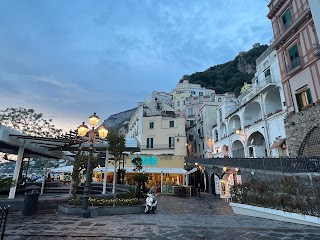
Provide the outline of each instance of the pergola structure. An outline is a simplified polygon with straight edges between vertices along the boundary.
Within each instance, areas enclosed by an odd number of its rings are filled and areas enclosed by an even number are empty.
[[[8,153],[17,155],[17,160],[15,166],[13,177],[13,182],[18,180],[21,164],[24,158],[36,157],[40,157],[58,159],[73,160],[75,155],[72,152],[78,151],[80,147],[83,152],[89,149],[89,143],[85,143],[78,137],[76,133],[71,131],[67,134],[61,137],[55,138],[41,137],[29,136],[5,126],[0,125],[0,152]],[[108,150],[109,146],[106,141],[102,141],[100,145],[96,143],[93,146],[96,152],[106,152],[106,164],[108,161]],[[126,145],[125,152],[135,152],[140,150],[135,139],[126,141]],[[15,198],[16,186],[10,188],[9,198]],[[106,188],[106,184],[104,184],[104,189]]]

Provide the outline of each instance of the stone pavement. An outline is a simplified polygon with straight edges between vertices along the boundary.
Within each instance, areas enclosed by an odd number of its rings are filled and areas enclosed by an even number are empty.
[[[145,214],[119,215],[85,219],[77,216],[70,216],[58,214],[54,211],[49,212],[40,212],[38,216],[34,217],[22,217],[18,214],[13,214],[9,216],[6,233],[5,240],[24,239],[33,240],[38,239],[55,240],[88,239],[92,240],[113,239],[119,240],[126,239],[172,239],[176,240],[183,239],[222,239],[226,240],[237,239],[241,240],[256,239],[262,240],[279,239],[296,239],[313,240],[320,239],[320,228],[303,225],[294,224],[233,214],[232,210],[227,203],[208,194],[201,194],[201,196],[188,197],[184,198],[172,196],[158,196],[158,210],[156,214]]]

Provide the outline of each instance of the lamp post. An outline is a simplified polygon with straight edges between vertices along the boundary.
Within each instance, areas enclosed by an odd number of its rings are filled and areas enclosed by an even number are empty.
[[[86,218],[90,217],[90,212],[88,208],[89,190],[89,185],[92,180],[92,178],[90,181],[90,175],[91,161],[93,150],[93,145],[96,139],[96,134],[98,133],[100,139],[105,139],[108,133],[108,131],[103,125],[101,126],[97,129],[95,129],[98,124],[99,120],[99,118],[95,113],[89,117],[89,121],[92,128],[90,131],[88,127],[83,121],[83,124],[79,126],[77,130],[78,134],[81,138],[84,138],[87,134],[88,132],[88,141],[90,145],[89,150],[89,154],[87,164],[86,180],[82,200],[82,208],[81,215]]]

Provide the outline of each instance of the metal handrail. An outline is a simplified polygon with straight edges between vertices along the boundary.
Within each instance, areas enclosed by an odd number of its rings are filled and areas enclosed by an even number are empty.
[[[298,57],[294,59],[286,66],[287,74],[288,74],[293,70],[297,68],[302,65],[303,61],[302,62],[302,58]]]

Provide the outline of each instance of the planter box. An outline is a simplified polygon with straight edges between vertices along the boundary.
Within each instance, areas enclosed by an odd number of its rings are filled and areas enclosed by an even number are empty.
[[[143,205],[132,205],[130,206],[91,206],[89,207],[90,215],[91,217],[104,216],[111,215],[115,215],[132,214],[143,213],[144,211],[145,206]],[[64,214],[71,215],[80,215],[81,211],[81,206],[76,206],[64,204],[65,205],[59,205],[58,210],[59,208],[59,212]]]
[[[268,219],[288,222],[301,224],[320,227],[320,218],[312,216],[293,213],[273,209],[254,206],[250,205],[235,203],[229,203],[233,210],[236,214],[246,215],[256,217],[264,218]]]

